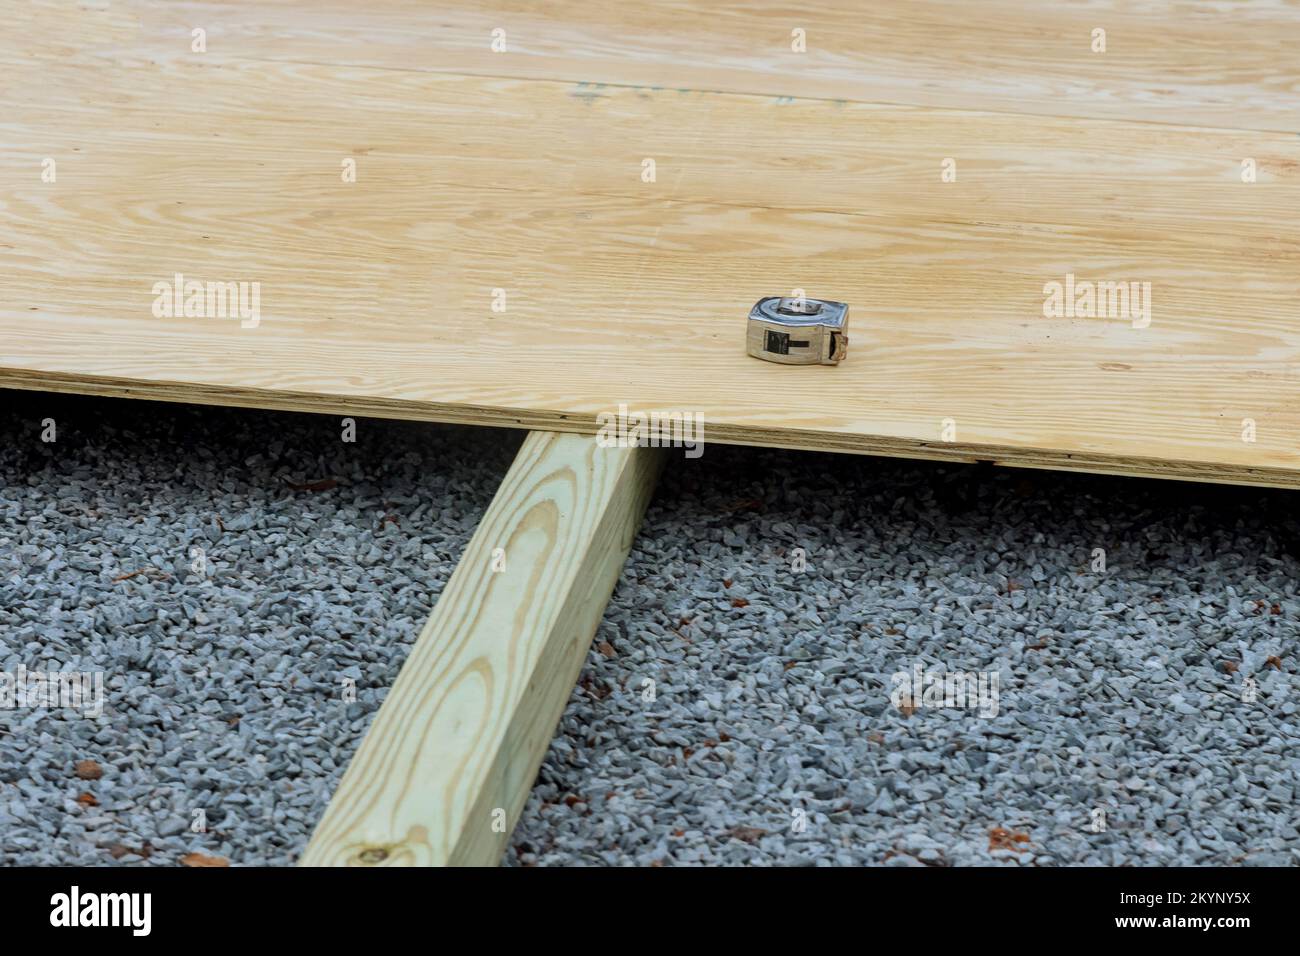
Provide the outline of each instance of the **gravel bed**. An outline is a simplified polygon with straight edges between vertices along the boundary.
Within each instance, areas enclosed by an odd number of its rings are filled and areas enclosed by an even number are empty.
[[[1289,492],[710,446],[700,461],[675,461],[647,518],[514,838],[508,862],[523,864],[1040,865],[1294,865],[1300,862],[1300,733],[1295,690],[1300,593],[1300,498]],[[921,671],[997,676],[997,710],[914,703],[893,678]]]
[[[339,418],[0,392],[7,401],[0,415],[0,670],[103,672],[104,715],[48,707],[0,711],[0,862],[26,864],[150,863],[171,866],[191,854],[243,864],[288,864],[298,856],[522,439],[521,433],[362,420],[348,443]],[[41,421],[54,419],[58,440],[44,444]],[[347,702],[345,679],[355,686],[355,701]]]
[[[1300,864],[1300,729],[1294,692],[1300,610],[1300,526],[1295,493],[710,446],[700,460],[672,459],[504,860],[508,865],[636,865]],[[291,863],[300,851],[520,441],[519,432],[359,420],[356,443],[341,442],[338,418],[0,392],[0,669],[102,671],[107,704],[101,717],[41,708],[0,710],[0,863],[174,864],[211,857],[242,865]],[[917,668],[925,675],[968,675],[984,696],[953,705],[905,690]],[[40,441],[44,418],[56,420],[58,441]],[[344,702],[342,680],[355,681],[356,702]]]

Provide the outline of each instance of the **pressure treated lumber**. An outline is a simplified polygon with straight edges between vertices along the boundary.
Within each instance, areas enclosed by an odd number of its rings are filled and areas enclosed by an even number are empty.
[[[609,88],[595,95],[573,84],[266,62],[213,65],[198,59],[121,66],[87,55],[14,67],[2,124],[8,147],[0,156],[0,386],[587,432],[615,406],[701,412],[715,441],[1286,486],[1300,485],[1300,137],[1281,134],[717,94]],[[851,303],[850,357],[837,368],[777,368],[744,355],[744,319],[757,297],[795,290]],[[1153,305],[1149,328],[1120,319],[1043,317],[1044,285],[1072,273],[1083,279],[1151,282]],[[154,285],[178,274],[207,281],[259,281],[262,313],[257,329],[226,319],[153,316]],[[41,182],[42,158],[58,159],[57,182]],[[1257,182],[1240,181],[1242,156],[1257,161]],[[957,181],[940,181],[945,157],[956,160]],[[340,179],[347,158],[357,161],[357,182]],[[507,293],[507,312],[493,312],[494,289]],[[656,159],[655,181],[642,181],[644,158]]]
[[[304,865],[496,865],[525,801],[648,502],[663,455],[657,448],[601,448],[592,437],[530,432],[345,775],[300,862]]]

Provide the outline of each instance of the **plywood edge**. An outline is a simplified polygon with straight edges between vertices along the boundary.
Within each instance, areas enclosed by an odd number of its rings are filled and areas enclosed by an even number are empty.
[[[550,742],[648,503],[663,457],[658,449],[602,448],[588,436],[534,432],[527,437],[317,827],[299,865],[492,865],[498,862]]]
[[[1291,489],[1300,488],[1300,465],[1288,467],[1081,452],[1076,450],[1006,446],[829,432],[809,429],[754,427],[706,421],[706,440],[712,443],[963,463],[985,462],[999,466]],[[464,404],[442,404],[358,396],[343,396],[260,389],[246,389],[41,372],[0,368],[0,388],[273,410],[528,429],[538,431],[592,435],[599,429],[594,415],[531,409],[504,409]]]

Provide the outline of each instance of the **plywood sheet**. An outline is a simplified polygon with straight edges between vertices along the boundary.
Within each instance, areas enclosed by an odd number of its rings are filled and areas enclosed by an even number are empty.
[[[213,25],[207,54],[194,54],[164,8],[149,4],[34,18],[0,40],[4,109],[0,116],[0,385],[592,432],[600,411],[668,409],[703,413],[709,440],[1280,485],[1300,485],[1300,135],[1275,128],[1298,95],[1285,89],[1251,99],[1240,129],[1153,122],[1138,108],[1126,120],[978,109],[804,96],[641,87],[580,79],[475,75],[412,68],[394,27],[384,43],[344,43],[405,15],[417,37],[424,21],[399,4],[298,21],[289,7],[237,22],[240,5],[187,5]],[[780,367],[744,355],[744,316],[757,297],[795,290],[851,303],[851,357],[839,367]],[[155,285],[179,274],[199,281],[260,283],[260,321],[154,315]],[[1044,315],[1045,284],[1078,280],[1150,283],[1150,318]],[[1295,19],[1291,5],[1266,4],[1222,27],[1264,57]],[[652,42],[623,23],[600,49]],[[1138,4],[1123,16],[1156,24],[1159,5]],[[56,160],[57,180],[42,181],[45,159]],[[66,30],[78,17],[95,18],[94,29]],[[506,312],[492,311],[496,289],[506,290]],[[1243,160],[1253,160],[1255,182],[1242,182]],[[432,20],[461,15],[434,4]]]
[[[97,10],[78,6],[66,29],[54,30],[51,10],[73,5],[67,0],[33,0],[15,14],[16,42],[29,51],[97,50],[106,55],[152,62],[189,56],[191,30],[206,30],[209,59],[254,59],[678,89],[757,93],[773,96],[1264,129],[1295,133],[1300,8],[1295,0],[1259,0],[1228,4],[1215,0],[817,0],[795,5],[774,0],[611,2],[584,0],[384,0],[380,2],[275,0],[141,0]]]

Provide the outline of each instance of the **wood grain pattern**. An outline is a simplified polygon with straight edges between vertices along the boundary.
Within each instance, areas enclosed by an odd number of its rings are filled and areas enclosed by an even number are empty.
[[[600,448],[592,437],[533,432],[527,437],[343,779],[300,862],[304,865],[496,865],[525,801],[646,507],[663,455],[659,449]],[[497,548],[504,564],[494,571]]]
[[[191,29],[207,29],[210,56],[607,84],[765,94],[773,96],[1113,119],[1300,132],[1296,108],[1300,77],[1295,50],[1300,38],[1300,9],[1295,0],[1256,0],[1228,5],[1214,0],[894,0],[814,0],[796,5],[768,0],[702,3],[691,0],[615,3],[568,0],[387,0],[383,3],[324,0],[310,4],[256,0],[131,3],[131,36],[92,41],[108,54],[156,60],[187,56]],[[50,17],[32,11],[28,44],[35,47]],[[47,38],[43,45],[62,50],[76,43],[77,30]],[[492,30],[505,30],[505,52],[492,51]],[[1106,30],[1106,52],[1093,51],[1093,30]],[[791,49],[794,29],[804,30],[806,51]]]
[[[152,56],[154,6],[141,5],[135,26],[119,14],[73,50],[50,55],[57,38],[41,20],[0,40],[7,79],[0,166],[0,386],[594,432],[596,415],[617,405],[702,412],[708,440],[1288,486],[1300,485],[1300,216],[1300,139],[1295,134],[612,86],[228,57]],[[744,319],[756,298],[797,289],[851,303],[851,357],[839,367],[781,368],[744,355]],[[178,273],[202,280],[260,282],[262,314],[256,329],[218,318],[154,318],[152,286]],[[1152,322],[1146,329],[1117,318],[1044,318],[1044,284],[1065,277],[1152,283]],[[324,14],[317,30],[279,37],[278,49],[296,57],[337,21]],[[1278,26],[1291,7],[1267,3],[1240,23]],[[58,159],[58,182],[40,181],[44,157]],[[340,161],[356,159],[357,182],[341,182]],[[1256,160],[1257,182],[1240,181],[1242,158]],[[955,159],[957,181],[941,182],[943,159]],[[508,312],[491,310],[496,288],[508,292]],[[642,159],[656,160],[655,182],[642,181]],[[273,8],[259,30],[289,15]]]

